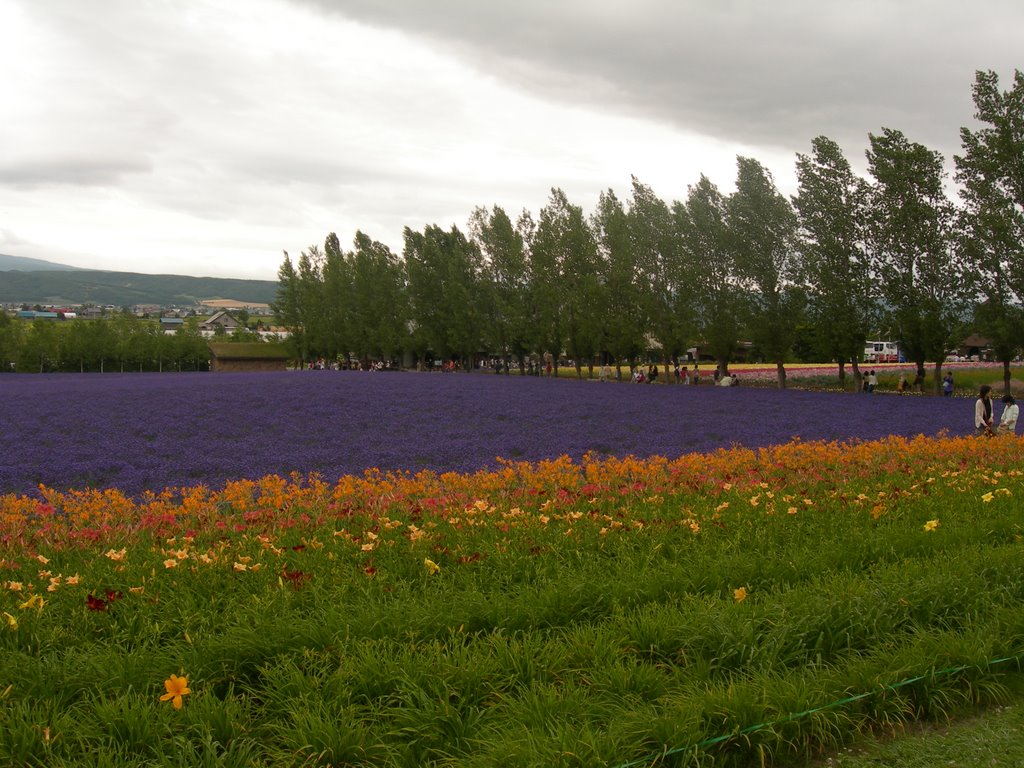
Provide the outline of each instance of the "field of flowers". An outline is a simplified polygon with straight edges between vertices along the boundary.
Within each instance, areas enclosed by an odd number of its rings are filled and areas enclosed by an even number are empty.
[[[40,484],[56,488],[113,487],[130,494],[203,483],[215,488],[232,479],[316,472],[331,480],[369,468],[469,472],[496,465],[495,458],[536,461],[567,455],[579,461],[587,452],[607,456],[671,456],[738,445],[755,447],[780,443],[797,436],[805,440],[869,440],[891,435],[967,434],[973,427],[972,403],[934,398],[852,397],[841,393],[783,392],[768,389],[638,385],[480,375],[309,371],[274,374],[124,374],[3,377],[0,422],[3,426],[4,461],[0,463],[0,493],[30,493]]]
[[[111,378],[121,397],[97,395],[90,416],[58,378],[36,380],[49,390],[51,422],[101,423],[100,403],[123,403],[122,441],[142,451],[138,429],[174,430],[183,467],[124,488],[52,487],[0,496],[0,764],[24,766],[655,766],[798,765],[863,733],[896,731],[912,720],[944,718],[1019,695],[1024,647],[1024,519],[1024,438],[933,435],[966,422],[967,401],[522,380],[469,376],[337,375],[324,372],[265,377],[153,377],[157,398],[143,398],[135,380]],[[317,415],[300,423],[320,435],[376,427],[379,441],[403,440],[382,409],[405,406],[425,386],[443,414],[406,414],[427,434],[405,440],[447,470],[459,467],[447,439],[475,445],[465,424],[497,407],[514,438],[546,440],[542,453],[499,461],[485,455],[468,471],[343,471],[341,462],[290,474],[266,474],[260,443],[276,444],[290,470],[311,453],[289,453],[299,399]],[[593,414],[618,440],[640,428],[667,458],[639,449],[593,452],[593,433],[574,429],[576,443],[558,443],[560,430],[525,418],[583,412],[579,400],[606,409]],[[743,429],[750,445],[671,453],[664,440],[701,418]],[[204,449],[249,461],[200,467],[205,484],[188,484],[193,454],[184,402],[194,402],[235,445],[196,435]],[[823,412],[857,442],[810,441],[814,434],[785,424],[824,424]],[[27,393],[15,390],[23,409],[48,412]],[[241,413],[259,414],[266,411],[242,440]],[[105,451],[118,449],[114,436],[97,431]],[[221,394],[219,381],[234,382],[235,400]],[[395,447],[359,456],[401,456]],[[29,419],[5,403],[22,428]],[[671,428],[657,431],[654,410]],[[465,380],[487,397],[476,402]],[[623,418],[642,422],[617,432]]]

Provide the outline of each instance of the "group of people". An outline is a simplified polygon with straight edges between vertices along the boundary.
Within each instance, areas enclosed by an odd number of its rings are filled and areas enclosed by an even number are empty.
[[[979,396],[975,406],[975,421],[976,429],[979,435],[993,436],[999,434],[1014,433],[1018,416],[1018,407],[1013,396],[1007,393],[1002,399],[1003,408],[998,425],[994,420],[994,410],[992,401],[991,386],[982,384],[979,391]]]

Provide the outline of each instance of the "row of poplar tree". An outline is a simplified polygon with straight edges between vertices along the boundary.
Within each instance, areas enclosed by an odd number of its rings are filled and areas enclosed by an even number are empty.
[[[422,232],[405,228],[402,256],[359,232],[350,251],[343,250],[336,235],[302,253],[295,264],[285,253],[275,308],[279,321],[290,329],[296,357],[392,358],[405,353],[471,362],[481,352],[522,363],[528,355],[568,356],[580,368],[600,359],[632,364],[654,348],[668,367],[697,342],[724,370],[741,340],[752,342],[760,357],[777,364],[779,386],[785,386],[784,367],[802,325],[813,329],[817,353],[838,362],[841,379],[849,362],[858,384],[865,339],[885,328],[924,379],[925,361],[936,361],[936,384],[944,357],[968,324],[989,339],[994,356],[1007,363],[1020,352],[1024,329],[1024,75],[1016,70],[1011,90],[1001,92],[996,72],[978,71],[973,88],[976,128],[961,128],[962,152],[954,157],[958,204],[947,195],[944,156],[889,128],[869,135],[868,178],[857,176],[837,143],[822,135],[796,161],[797,194],[789,199],[779,192],[770,173],[755,158],[739,157],[734,193],[725,195],[703,175],[683,199],[667,203],[634,177],[628,201],[604,191],[589,217],[558,188],[536,217],[526,210],[514,220],[500,207],[476,209],[466,232],[429,225]]]
[[[199,333],[197,320],[191,317],[175,334],[164,334],[157,320],[134,317],[125,311],[94,319],[77,318],[67,320],[37,319],[29,323],[0,311],[0,371],[36,372],[137,371],[207,370],[210,354],[207,340]]]

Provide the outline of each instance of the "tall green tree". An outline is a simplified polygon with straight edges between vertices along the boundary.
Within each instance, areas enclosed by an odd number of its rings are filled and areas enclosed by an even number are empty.
[[[5,312],[0,311],[0,373],[9,372],[15,368],[21,347],[22,325],[21,321],[12,317]]]
[[[529,338],[527,250],[524,238],[502,207],[495,206],[489,211],[482,207],[475,209],[470,220],[470,233],[483,258],[483,276],[485,295],[485,310],[491,348],[502,355],[505,373],[509,371],[508,357],[516,358],[521,373],[525,366],[525,357],[530,350]]]
[[[991,341],[992,349],[1003,365],[1004,392],[1010,394],[1010,363],[1020,351],[1024,337],[1024,193],[1024,73],[1017,69],[1011,90],[1001,92],[996,72],[978,70],[973,88],[975,117],[983,126],[977,129],[961,128],[962,154],[954,157],[963,207],[961,211],[959,247],[972,266],[967,273],[968,281],[978,300],[975,316],[976,326]]]
[[[703,343],[703,347],[716,359],[720,374],[726,374],[737,347],[746,310],[746,295],[736,268],[735,251],[731,244],[727,224],[727,199],[703,173],[697,184],[690,186],[685,204],[678,203],[673,206],[673,212],[682,241],[683,256],[688,262],[698,335]]]
[[[534,261],[544,266],[545,272],[553,281],[553,297],[557,302],[556,313],[566,352],[573,359],[578,379],[582,377],[582,363],[586,361],[591,377],[593,372],[593,361],[602,344],[602,318],[605,303],[598,260],[597,247],[581,207],[571,204],[562,189],[553,189],[548,202],[541,211],[531,250]],[[548,350],[556,359],[561,350],[553,348]]]
[[[371,355],[385,361],[401,355],[408,332],[408,314],[404,289],[404,268],[397,256],[385,245],[357,230],[354,240],[354,249],[349,258],[350,289],[352,331],[350,335],[352,347],[366,363]]]
[[[323,270],[325,262],[324,252],[314,244],[300,254],[296,270],[299,305],[302,311],[301,324],[308,357],[303,360],[327,355],[330,351],[330,318],[327,311],[327,303],[324,288]]]
[[[777,189],[770,172],[754,158],[739,157],[736,190],[727,202],[727,224],[737,277],[748,291],[751,320],[750,332],[752,341],[765,356],[776,364],[778,388],[786,388],[785,360],[791,351],[803,306],[803,292],[799,289],[800,265],[796,243],[797,220],[791,204]]]
[[[360,331],[354,327],[353,310],[354,296],[349,256],[344,253],[337,235],[332,232],[325,238],[323,263],[320,276],[322,287],[323,354],[326,360],[333,362],[342,357],[347,358],[354,348],[355,339],[362,338]]]
[[[275,301],[270,305],[278,324],[285,327],[289,333],[286,343],[294,357],[300,364],[309,358],[309,342],[304,325],[304,316],[298,275],[287,251],[284,251],[284,259],[278,270],[278,286]]]
[[[851,362],[856,392],[862,387],[859,363],[868,334],[874,323],[876,302],[869,254],[865,246],[865,226],[868,189],[866,181],[854,174],[839,145],[828,137],[820,136],[813,140],[811,155],[798,154],[796,166],[798,194],[792,199],[799,216],[800,234],[798,243],[802,256],[803,277],[809,293],[810,311],[820,344],[828,354],[838,362],[840,383],[845,381],[845,362]]]
[[[681,241],[677,234],[669,207],[654,194],[653,190],[633,177],[628,216],[630,239],[641,276],[641,291],[642,303],[646,310],[647,326],[660,345],[666,381],[675,381],[670,372],[673,362],[686,350],[693,326],[690,304],[691,294],[684,289],[688,276],[685,267],[689,262],[683,258]]]
[[[58,328],[54,320],[35,319],[22,336],[17,363],[17,370],[23,372],[36,372],[41,373],[58,369],[61,363],[61,348]]]
[[[944,191],[944,163],[942,155],[906,138],[900,131],[885,128],[880,135],[869,134],[870,148],[867,154],[870,172],[875,181],[871,189],[869,212],[869,242],[881,285],[880,292],[893,325],[897,330],[907,358],[917,364],[916,386],[923,386],[926,360],[934,360],[935,392],[941,392],[941,368],[954,331],[964,319],[965,303],[964,270],[960,254],[952,247],[953,208]]]
[[[405,228],[403,253],[407,276],[411,316],[415,333],[420,337],[421,344],[441,358],[459,357],[466,370],[472,370],[483,342],[482,309],[483,292],[480,287],[480,256],[478,250],[455,225],[448,232],[429,224],[422,233]]]
[[[621,380],[621,367],[624,360],[632,369],[638,357],[644,350],[645,310],[643,306],[639,267],[631,235],[630,221],[624,205],[610,189],[600,195],[595,213],[591,216],[591,227],[597,241],[602,281],[605,288],[606,310],[604,314],[602,350],[611,356],[616,366],[616,377]]]

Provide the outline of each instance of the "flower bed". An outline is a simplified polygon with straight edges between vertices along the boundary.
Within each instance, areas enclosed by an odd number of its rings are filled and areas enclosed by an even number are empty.
[[[1024,441],[1020,438],[920,437],[845,444],[796,441],[761,449],[733,448],[669,459],[599,458],[508,463],[470,474],[364,472],[329,482],[315,476],[265,477],[130,497],[113,489],[0,498],[0,763],[12,765],[560,765],[652,766],[668,755],[681,764],[736,766],[816,754],[865,731],[899,729],[912,719],[949,717],[980,702],[1001,701],[1022,659],[1024,576],[1019,500],[1024,491]]]
[[[858,398],[841,394],[700,386],[648,386],[481,375],[308,371],[302,372],[235,374],[28,375],[5,378],[0,420],[4,425],[4,461],[0,463],[0,493],[32,494],[39,484],[57,488],[114,487],[128,495],[202,483],[216,488],[234,479],[316,472],[331,480],[369,468],[469,472],[496,465],[496,458],[536,461],[567,455],[578,460],[589,452],[604,456],[675,456],[737,445],[757,448],[799,437],[805,440],[872,440],[888,435],[966,434],[973,430],[972,410],[962,402],[931,398]]]

